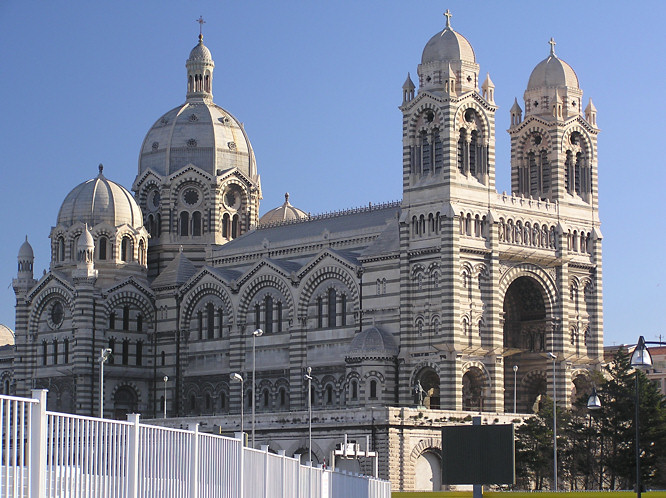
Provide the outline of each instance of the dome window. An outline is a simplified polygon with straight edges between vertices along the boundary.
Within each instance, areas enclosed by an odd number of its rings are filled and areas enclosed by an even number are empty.
[[[152,151],[154,152],[158,150],[159,146],[159,142],[156,141],[152,143]]]
[[[230,143],[229,141],[227,145],[230,150],[235,150],[236,148],[236,143],[232,141]]]
[[[464,118],[466,122],[470,123],[474,122],[475,114],[474,110],[472,109],[467,109],[464,114]]]
[[[197,143],[196,139],[189,139],[187,142],[187,147],[192,148],[197,147]]]
[[[196,114],[191,114],[189,117],[189,121],[194,122],[198,121],[198,118]]]

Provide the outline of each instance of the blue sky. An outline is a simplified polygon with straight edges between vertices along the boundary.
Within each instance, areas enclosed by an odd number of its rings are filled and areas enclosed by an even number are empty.
[[[663,147],[666,115],[663,19],[666,15],[664,2],[577,2],[363,1],[119,1],[111,2],[4,0],[0,4],[0,96],[4,118],[0,120],[0,233],[0,322],[14,328],[14,296],[11,286],[19,247],[27,235],[35,251],[36,276],[49,266],[49,234],[63,199],[74,186],[96,175],[99,162],[105,164],[105,176],[130,188],[136,172],[139,148],[146,132],[163,113],[185,101],[185,60],[197,40],[199,15],[205,17],[204,36],[216,62],[213,91],[216,102],[243,121],[255,151],[263,189],[262,213],[282,203],[287,190],[297,208],[317,213],[401,198],[401,87],[409,70],[414,76],[426,41],[444,26],[443,10],[452,10],[452,26],[472,43],[483,77],[488,71],[496,87],[497,118],[496,161],[498,191],[509,190],[509,110],[516,96],[520,102],[532,68],[548,55],[550,36],[557,40],[556,53],[576,70],[586,102],[591,96],[598,110],[600,199],[604,253],[605,344],[633,343],[640,334],[653,341],[666,334],[662,312],[666,299],[666,272],[661,259],[666,243],[662,189],[666,179]]]

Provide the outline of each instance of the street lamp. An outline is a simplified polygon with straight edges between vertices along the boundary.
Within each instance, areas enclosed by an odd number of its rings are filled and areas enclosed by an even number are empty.
[[[256,372],[256,338],[263,335],[263,331],[261,329],[257,329],[253,331],[252,352],[252,398],[251,397],[252,405],[252,448],[255,448],[255,415],[256,393],[255,391],[256,387],[256,382],[255,378]]]
[[[309,435],[309,462],[312,463],[312,400],[311,389],[312,375],[311,377],[312,367],[306,367],[307,374],[303,378],[308,381],[308,394],[307,392],[308,400],[308,413]]]
[[[112,353],[112,350],[109,348],[103,349],[101,351],[99,359],[100,367],[100,418],[103,418],[104,392],[104,364]]]
[[[245,437],[244,439],[243,433],[244,425],[243,427],[244,409],[244,380],[242,376],[238,373],[232,373],[230,376],[230,380],[235,381],[240,383],[241,387],[241,417],[240,430],[244,443]]]
[[[641,498],[640,442],[639,427],[639,369],[652,366],[652,361],[651,356],[647,347],[643,336],[640,336],[637,344],[631,357],[631,366],[635,368],[635,425],[636,435],[635,446],[636,468],[636,490],[637,498]]]
[[[513,413],[517,413],[517,377],[518,365],[514,365],[513,368],[514,375],[514,379],[513,406]]]
[[[599,397],[596,391],[596,387],[594,387],[590,396],[587,402],[587,406],[589,414],[589,422],[588,429],[591,433],[592,425],[592,413],[601,409],[602,405]],[[600,483],[599,490],[602,490],[603,482],[603,464],[600,459]],[[588,449],[587,453],[588,465],[588,470],[590,466],[590,455],[591,451],[590,436],[588,436]],[[588,482],[589,474],[586,477],[586,489],[588,489]]]
[[[554,478],[554,491],[557,491],[558,487],[557,462],[557,435],[556,412],[556,362],[557,356],[552,353],[553,352],[548,352],[548,358],[553,361],[553,438]]]
[[[167,417],[167,388],[168,376],[165,375],[163,378],[164,386],[164,408],[163,406],[164,412],[164,419],[168,418]]]

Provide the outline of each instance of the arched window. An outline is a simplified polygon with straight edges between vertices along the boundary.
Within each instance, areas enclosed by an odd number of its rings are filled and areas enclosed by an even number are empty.
[[[331,288],[328,292],[328,327],[336,327],[336,293],[335,289]]]
[[[107,258],[107,238],[103,236],[98,238],[98,256],[99,260],[106,260]]]
[[[281,387],[279,390],[279,403],[280,407],[284,407],[286,404],[286,391],[284,387]]]
[[[192,235],[195,236],[201,236],[202,232],[202,223],[201,214],[199,211],[195,211],[192,215]]]
[[[128,365],[129,363],[129,342],[128,338],[123,340],[122,349],[122,364],[124,365]]]
[[[377,397],[377,381],[375,380],[371,380],[370,383],[370,396],[369,394],[370,399],[376,399]]]
[[[218,337],[221,338],[223,337],[223,310],[222,308],[218,308]]]
[[[214,333],[215,309],[213,303],[208,303],[206,306],[206,317],[207,339],[214,339]]]
[[[240,235],[240,219],[238,214],[234,214],[232,220],[232,239],[234,239]]]
[[[206,393],[205,398],[205,408],[208,412],[211,408],[211,397],[209,393]]]
[[[434,132],[434,171],[439,172],[443,165],[443,145],[439,134],[439,130],[435,129]]]
[[[457,155],[458,157],[458,167],[459,171],[463,174],[467,174],[469,170],[468,167],[468,153],[467,132],[465,129],[461,129],[459,135]]]
[[[200,309],[197,313],[198,333],[199,339],[202,340],[204,339],[203,324],[203,314],[201,310]]]
[[[47,365],[48,355],[48,349],[47,342],[44,340],[42,343],[42,362],[44,366]]]
[[[164,366],[165,366],[166,362],[166,355],[165,351],[162,351],[161,354],[161,365]]]
[[[108,358],[108,363],[112,365],[113,363],[114,365],[114,354],[113,354],[115,350],[115,339],[113,338],[109,338],[108,345],[108,349],[112,350]]]
[[[478,162],[479,157],[478,152],[478,132],[475,130],[471,132],[471,139],[469,145],[469,172],[472,176],[476,176],[479,171]]]
[[[423,174],[428,174],[431,168],[432,152],[431,145],[429,141],[427,133],[423,132],[421,135],[421,155],[422,159],[421,172]]]
[[[226,395],[224,392],[220,392],[219,397],[220,402],[219,403],[220,409],[223,410],[226,408]]]
[[[268,334],[273,333],[273,298],[268,294],[265,299],[265,323],[264,332]]]
[[[136,346],[136,365],[141,367],[142,363],[143,343],[142,341],[137,341]]]
[[[318,297],[316,301],[317,311],[317,327],[322,329],[323,325],[323,301],[321,297]]]
[[[65,364],[69,363],[69,339],[65,337],[63,346],[64,350],[64,362]]]
[[[347,302],[346,294],[341,294],[341,326],[346,326],[347,318]]]
[[[261,312],[260,305],[256,303],[255,308],[255,328],[258,329],[260,328],[261,318]]]
[[[358,384],[356,380],[352,380],[351,385],[351,399],[353,400],[357,400],[358,398]]]
[[[53,339],[53,363],[55,366],[58,362],[58,343],[57,339]]]
[[[143,318],[141,314],[137,314],[136,320],[137,332],[142,332],[143,330]]]
[[[132,253],[133,251],[131,239],[124,237],[121,243],[121,260],[124,262],[128,262],[132,261]]]
[[[264,409],[269,407],[269,393],[268,389],[264,389],[262,392],[263,404]]]
[[[283,302],[279,301],[276,304],[277,333],[282,332],[282,329],[283,325],[282,318],[282,303]]]
[[[140,240],[139,245],[138,255],[140,264],[145,265],[146,263],[146,254],[144,242],[143,240]]]
[[[65,244],[64,239],[62,236],[58,238],[57,251],[57,260],[61,262],[65,261]]]
[[[189,234],[189,213],[185,211],[184,211],[180,213],[179,222],[179,235],[182,236],[188,236]]]
[[[125,305],[127,306],[123,306],[123,330],[128,331],[129,329],[130,314],[130,310],[129,306]]]
[[[330,384],[326,386],[326,404],[330,405],[333,404],[333,389],[331,385]]]
[[[109,329],[111,330],[115,329],[115,320],[116,316],[115,312],[111,312],[109,316]]]
[[[229,237],[229,232],[230,216],[227,212],[223,215],[222,222],[222,235],[223,237],[228,239]]]

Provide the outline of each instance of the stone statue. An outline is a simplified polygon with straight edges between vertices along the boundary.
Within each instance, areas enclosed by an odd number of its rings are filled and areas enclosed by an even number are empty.
[[[424,406],[423,404],[426,392],[425,391],[422,387],[419,380],[417,380],[414,390],[416,397],[417,402],[417,406]]]

